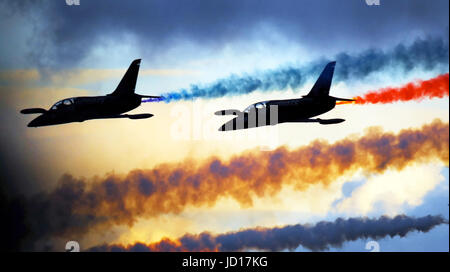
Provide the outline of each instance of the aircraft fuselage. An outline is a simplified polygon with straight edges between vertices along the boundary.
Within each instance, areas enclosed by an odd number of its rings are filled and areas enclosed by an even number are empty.
[[[53,125],[74,122],[80,122],[91,119],[113,118],[118,115],[129,111],[138,107],[141,103],[141,97],[137,95],[121,96],[105,95],[107,96],[83,97],[75,97],[62,100],[53,105],[46,113],[44,113],[33,120],[28,124],[29,127],[33,127]]]
[[[27,127],[36,127],[54,125],[75,122],[81,122],[92,119],[122,118],[137,119],[144,119],[152,117],[154,115],[149,113],[133,114],[122,114],[138,107],[141,103],[141,98],[162,99],[161,96],[140,95],[135,93],[135,88],[139,70],[141,59],[136,59],[131,64],[115,90],[111,93],[104,96],[82,97],[75,97],[64,99],[55,103],[49,110],[41,108],[30,108],[21,110],[21,114],[42,114],[29,123]]]
[[[331,110],[335,107],[335,101],[332,97],[327,97],[319,99],[314,99],[307,97],[303,98],[284,100],[273,100],[266,103],[266,116],[270,121],[270,114],[275,111],[275,109],[271,110],[273,106],[277,106],[278,122],[276,123],[295,122],[301,122],[307,119],[327,112]]]
[[[311,118],[327,112],[331,110],[335,107],[337,101],[355,101],[352,99],[341,98],[330,96],[329,93],[336,62],[330,62],[325,67],[309,93],[301,98],[282,100],[273,100],[258,102],[249,106],[242,112],[238,110],[232,109],[217,111],[215,115],[235,115],[236,117],[221,126],[218,131],[226,131],[251,128],[289,122],[316,122],[323,125],[336,124],[346,121],[343,119],[337,118],[324,120],[319,118],[311,119]]]

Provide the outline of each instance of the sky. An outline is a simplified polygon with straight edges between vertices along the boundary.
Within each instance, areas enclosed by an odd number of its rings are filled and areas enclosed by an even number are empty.
[[[66,241],[79,241],[82,250],[221,250],[367,251],[366,242],[377,241],[381,251],[449,251],[448,62],[449,1],[386,0],[370,7],[364,0],[240,1],[103,1],[80,1],[80,5],[68,5],[65,0],[45,1],[0,1],[0,120],[3,125],[0,141],[2,217],[6,218],[5,232],[12,234],[2,243],[7,250],[30,251],[63,251]],[[398,91],[403,98],[386,102],[340,105],[319,117],[346,119],[343,123],[326,126],[312,123],[290,124],[222,133],[217,129],[231,118],[214,114],[217,110],[242,109],[257,101],[297,98],[307,94],[326,63],[337,60],[330,96],[352,98],[387,90]],[[105,95],[112,92],[132,61],[142,58],[136,93],[168,97],[164,102],[144,103],[130,113],[153,113],[154,117],[142,120],[115,119],[90,121],[38,128],[27,128],[32,117],[18,113],[21,109],[38,107],[49,108],[58,100],[69,97]]]

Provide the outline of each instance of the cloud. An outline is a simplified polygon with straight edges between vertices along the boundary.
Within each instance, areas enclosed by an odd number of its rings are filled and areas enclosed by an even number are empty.
[[[60,86],[78,86],[95,82],[104,81],[110,79],[116,79],[118,83],[120,79],[125,73],[127,69],[69,69],[54,71],[49,70],[45,71],[36,69],[18,69],[16,70],[6,70],[0,71],[0,84],[4,86],[15,85],[13,86],[35,85],[40,84],[53,87]],[[199,71],[178,69],[143,69],[139,71],[139,75],[144,76],[175,76],[199,74]]]
[[[0,84],[1,82],[3,86],[4,84],[5,83],[22,83],[23,81],[30,82],[36,81],[40,79],[40,74],[38,70],[36,69],[20,69],[18,70],[6,70],[0,71]]]
[[[377,219],[361,218],[337,219],[333,222],[322,221],[312,225],[289,225],[284,227],[247,229],[216,235],[204,232],[197,235],[187,234],[176,240],[164,239],[159,242],[146,245],[138,242],[132,245],[125,246],[117,245],[104,245],[90,248],[88,251],[201,251],[241,251],[251,249],[273,251],[280,251],[286,249],[292,250],[300,246],[316,251],[329,249],[329,247],[341,247],[345,242],[371,238],[376,240],[388,236],[393,237],[397,236],[404,237],[410,232],[416,231],[427,232],[439,224],[449,224],[442,216],[426,216],[417,218],[399,215],[392,218],[384,216]]]
[[[440,173],[441,167],[429,165],[422,166],[412,165],[401,172],[393,171],[388,171],[382,175],[370,177],[364,184],[354,190],[351,195],[340,202],[336,205],[337,211],[346,214],[369,214],[375,210],[390,215],[397,214],[403,210],[404,206],[415,207],[421,205],[424,197],[440,183],[444,178]]]
[[[443,31],[442,27],[448,26],[448,0],[436,1],[430,4],[419,1],[388,1],[377,7],[370,7],[362,0],[356,0],[340,3],[331,0],[315,1],[304,1],[286,0],[278,3],[253,0],[242,2],[233,2],[222,0],[211,2],[198,0],[186,2],[148,1],[134,1],[132,5],[125,5],[120,1],[86,1],[79,6],[67,6],[64,1],[51,2],[43,1],[28,1],[20,4],[4,2],[5,9],[10,13],[36,17],[42,29],[34,32],[33,42],[40,46],[40,50],[30,52],[35,62],[58,67],[79,62],[97,47],[102,47],[109,42],[120,44],[132,36],[138,46],[135,48],[151,60],[175,47],[189,47],[192,43],[198,51],[206,50],[216,52],[228,46],[240,46],[241,50],[246,50],[239,44],[263,41],[270,43],[272,38],[277,43],[281,37],[290,42],[301,44],[305,47],[322,51],[331,49],[327,46],[331,43],[340,48],[363,48],[373,44],[386,44],[424,34],[435,35]]]

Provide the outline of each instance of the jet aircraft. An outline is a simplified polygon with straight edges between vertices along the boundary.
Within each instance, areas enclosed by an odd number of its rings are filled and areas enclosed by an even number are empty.
[[[323,125],[330,124],[336,124],[345,121],[344,119],[322,119],[318,118],[312,119],[311,118],[329,111],[335,107],[337,101],[355,101],[352,99],[339,98],[328,95],[329,93],[336,62],[329,62],[326,66],[310,91],[307,95],[297,99],[275,100],[264,101],[255,103],[247,107],[243,112],[233,109],[217,111],[215,115],[234,115],[237,116],[220,127],[218,131],[226,131],[251,128],[289,122],[316,122]]]
[[[20,110],[22,114],[41,114],[29,123],[27,127],[36,127],[63,124],[73,122],[82,122],[86,120],[96,119],[119,118],[140,119],[149,118],[154,115],[149,113],[139,114],[122,114],[138,107],[142,103],[142,98],[163,99],[159,96],[140,95],[135,93],[135,88],[141,59],[136,59],[131,64],[117,87],[112,93],[105,96],[85,97],[75,97],[64,99],[55,103],[49,110],[41,108],[32,108]]]

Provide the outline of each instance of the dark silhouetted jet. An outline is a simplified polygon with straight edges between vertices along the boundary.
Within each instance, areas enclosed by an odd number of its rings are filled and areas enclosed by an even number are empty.
[[[75,122],[82,122],[86,120],[95,119],[120,118],[139,119],[149,118],[154,115],[148,113],[140,114],[122,114],[138,107],[141,103],[142,98],[163,99],[159,96],[140,95],[135,93],[135,88],[141,60],[136,58],[131,64],[114,92],[105,96],[87,97],[78,97],[68,98],[57,102],[48,110],[41,108],[22,109],[21,113],[26,114],[42,114],[29,123],[27,127],[36,127],[54,125]]]
[[[316,122],[320,124],[336,124],[345,121],[344,119],[319,119],[321,118],[312,119],[310,118],[329,111],[335,107],[337,101],[355,101],[352,99],[346,99],[329,96],[329,92],[336,62],[329,62],[326,66],[311,90],[307,95],[297,99],[277,100],[258,102],[249,106],[242,112],[238,110],[223,110],[215,112],[216,115],[235,115],[237,116],[220,127],[219,131],[237,130],[289,122]]]

